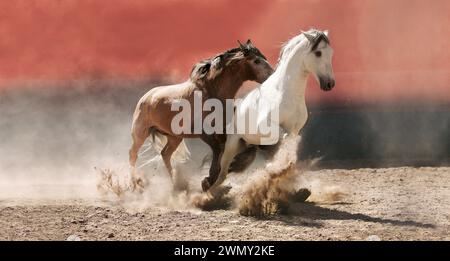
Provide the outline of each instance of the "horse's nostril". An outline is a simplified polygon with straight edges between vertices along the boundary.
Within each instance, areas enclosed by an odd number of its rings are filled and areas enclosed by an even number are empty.
[[[335,85],[335,80],[331,80],[328,84],[329,89],[330,88],[333,88]]]

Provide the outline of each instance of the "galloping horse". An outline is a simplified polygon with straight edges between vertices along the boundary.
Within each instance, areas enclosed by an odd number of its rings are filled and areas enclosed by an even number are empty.
[[[202,130],[201,134],[184,133],[175,134],[171,126],[172,120],[178,112],[171,109],[173,104],[180,99],[187,100],[192,106],[194,99],[194,92],[201,91],[202,95],[202,106],[207,98],[216,98],[224,104],[226,99],[233,99],[243,82],[249,80],[263,83],[274,71],[263,54],[248,40],[246,44],[239,43],[239,47],[226,51],[211,58],[200,62],[194,66],[191,72],[190,79],[183,83],[167,86],[156,87],[147,92],[138,102],[133,116],[132,131],[132,145],[129,151],[129,163],[131,167],[133,188],[143,187],[143,180],[137,176],[135,168],[139,150],[149,135],[163,135],[167,137],[167,142],[161,152],[162,157],[169,174],[173,181],[173,170],[171,164],[171,157],[184,138],[200,138],[211,147],[213,154],[212,166],[218,167],[219,155],[223,150],[226,134],[207,134]],[[210,168],[210,176],[218,176],[219,169]],[[207,117],[207,113],[202,112],[201,118]],[[198,119],[199,115],[193,115],[192,120]]]
[[[234,123],[240,119],[248,119],[253,112],[254,120],[247,123],[253,126],[255,130],[260,130],[262,125],[268,123],[272,126],[276,126],[276,129],[280,135],[273,137],[261,132],[228,134],[224,151],[220,161],[220,173],[214,184],[210,187],[209,191],[214,194],[214,189],[224,181],[233,158],[239,153],[243,151],[250,145],[272,145],[277,144],[280,136],[284,135],[298,135],[305,124],[308,116],[305,100],[305,91],[309,74],[313,74],[323,91],[330,91],[335,84],[332,62],[333,51],[330,45],[327,31],[321,31],[312,29],[291,39],[282,49],[278,65],[274,73],[258,88],[249,93],[236,108],[234,116]]]

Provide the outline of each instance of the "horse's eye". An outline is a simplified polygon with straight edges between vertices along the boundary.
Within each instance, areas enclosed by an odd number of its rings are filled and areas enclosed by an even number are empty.
[[[321,51],[316,51],[318,52],[315,52],[316,57],[321,57],[322,53]]]
[[[255,65],[256,64],[259,64],[261,62],[260,59],[258,59],[254,60]]]

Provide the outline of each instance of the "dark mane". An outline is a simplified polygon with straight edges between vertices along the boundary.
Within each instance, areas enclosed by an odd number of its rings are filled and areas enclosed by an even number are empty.
[[[266,59],[266,57],[256,48],[248,45],[243,49],[239,47],[228,50],[222,53],[208,59],[203,60],[194,65],[193,69],[191,71],[190,78],[192,82],[198,83],[213,79],[217,77],[222,73],[224,68],[233,64],[245,58],[250,55],[252,55]]]
[[[312,51],[316,50],[321,41],[323,41],[327,43],[327,44],[331,44],[330,43],[329,39],[324,32],[317,30],[315,32],[316,34],[314,38],[313,44],[311,48],[311,52]]]

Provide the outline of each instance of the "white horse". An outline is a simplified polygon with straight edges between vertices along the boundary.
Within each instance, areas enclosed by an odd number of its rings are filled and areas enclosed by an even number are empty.
[[[281,135],[298,135],[305,124],[308,116],[305,100],[305,91],[309,74],[313,74],[323,91],[330,91],[336,85],[332,66],[332,59],[333,51],[330,45],[327,31],[311,30],[304,32],[288,41],[282,49],[277,68],[273,74],[259,87],[250,92],[236,108],[234,119],[234,125],[237,119],[247,119],[253,113],[255,120],[246,122],[249,124],[254,124],[253,129],[260,130],[263,124],[276,124],[279,135],[275,137],[268,137],[267,133],[257,132],[252,134],[248,133],[228,134],[221,160],[220,172],[216,181],[208,191],[214,195],[214,190],[225,180],[230,164],[235,156],[242,151],[249,145],[272,145],[277,143]],[[278,115],[273,115],[274,110]]]

